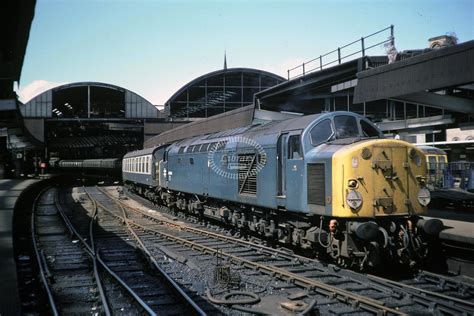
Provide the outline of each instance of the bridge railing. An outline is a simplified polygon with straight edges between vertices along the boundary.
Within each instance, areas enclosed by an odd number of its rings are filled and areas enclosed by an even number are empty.
[[[343,60],[345,61],[352,57],[358,56],[362,57],[366,56],[367,51],[381,45],[385,45],[389,43],[394,47],[394,26],[390,24],[390,26],[354,41],[322,55],[318,57],[302,63],[302,64],[287,70],[287,76],[288,80],[303,76],[311,72],[318,71],[332,66],[335,64],[341,64]],[[369,43],[369,39],[374,39],[377,35],[389,31],[390,31],[390,35],[385,39],[376,41],[376,43]],[[355,47],[360,47],[360,49],[354,52],[346,52]]]

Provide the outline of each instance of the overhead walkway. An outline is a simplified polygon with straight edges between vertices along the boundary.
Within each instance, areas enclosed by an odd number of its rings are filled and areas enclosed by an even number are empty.
[[[383,99],[395,99],[412,103],[431,105],[447,110],[463,113],[474,113],[474,101],[471,96],[474,89],[474,40],[453,46],[431,51],[420,55],[379,67],[362,71],[357,74],[358,82],[354,94],[354,103],[360,103]],[[452,90],[459,90],[448,95],[438,93],[434,91],[448,89]]]

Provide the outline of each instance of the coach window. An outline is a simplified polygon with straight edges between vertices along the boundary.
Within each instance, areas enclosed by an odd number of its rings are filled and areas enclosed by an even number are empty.
[[[317,146],[327,141],[332,137],[333,133],[331,122],[328,118],[316,124],[310,131],[311,143],[313,146]]]
[[[288,140],[288,158],[291,159],[302,159],[302,151],[301,146],[300,135],[291,135]]]

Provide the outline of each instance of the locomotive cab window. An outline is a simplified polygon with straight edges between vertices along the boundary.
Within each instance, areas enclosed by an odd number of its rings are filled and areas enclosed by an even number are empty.
[[[359,136],[359,132],[357,122],[355,118],[355,117],[347,115],[339,115],[334,118],[335,127],[336,131],[336,136],[338,139],[358,137]]]
[[[288,158],[291,159],[302,159],[302,153],[300,135],[291,135],[288,140]]]
[[[363,136],[366,137],[380,137],[379,131],[374,127],[367,122],[363,120],[360,121]]]
[[[333,133],[331,122],[328,118],[316,124],[310,131],[311,143],[313,146],[317,146],[327,141],[332,137]]]

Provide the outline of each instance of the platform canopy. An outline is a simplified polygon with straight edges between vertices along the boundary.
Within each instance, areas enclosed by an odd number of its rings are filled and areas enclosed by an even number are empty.
[[[22,114],[24,118],[91,119],[128,118],[158,118],[158,109],[150,102],[136,93],[121,87],[106,83],[94,82],[77,82],[59,86],[44,92],[35,97],[20,107]]]

